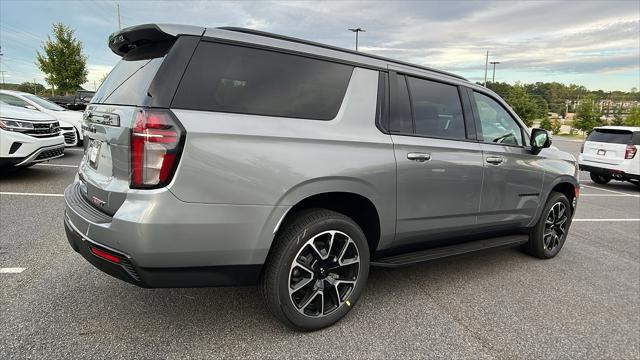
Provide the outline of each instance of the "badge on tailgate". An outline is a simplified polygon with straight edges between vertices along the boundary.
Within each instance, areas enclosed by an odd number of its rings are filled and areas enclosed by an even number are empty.
[[[602,155],[602,156],[606,155],[606,150],[602,149],[598,149],[597,151],[597,155]]]

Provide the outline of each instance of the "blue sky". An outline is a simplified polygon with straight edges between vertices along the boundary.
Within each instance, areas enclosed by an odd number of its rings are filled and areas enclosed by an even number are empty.
[[[490,50],[490,61],[497,61],[496,81],[517,82],[554,81],[583,85],[590,89],[623,90],[640,87],[640,1],[533,1],[519,2],[497,1],[457,1],[333,2],[273,1],[268,2],[136,1],[119,1],[123,26],[154,22],[202,25],[211,27],[224,26],[248,27],[350,48],[354,45],[353,34],[346,29],[359,26],[367,30],[360,36],[360,50],[458,73],[474,81],[481,81],[484,75],[485,51]],[[53,22],[63,22],[75,29],[77,38],[83,42],[89,68],[89,80],[85,87],[89,89],[119,60],[106,46],[107,35],[117,30],[116,1],[23,1],[1,0],[0,5],[0,44],[2,48],[1,68],[5,73],[5,82],[43,81],[44,76],[34,64],[36,51],[46,39]]]

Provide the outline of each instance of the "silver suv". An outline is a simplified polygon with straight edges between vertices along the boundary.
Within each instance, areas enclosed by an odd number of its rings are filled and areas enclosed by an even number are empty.
[[[283,36],[239,28],[209,28],[169,25],[142,25],[121,30],[108,38],[111,50],[122,58],[92,99],[84,114],[85,151],[75,182],[65,190],[65,227],[70,245],[95,267],[120,279],[144,287],[190,287],[259,284],[269,308],[277,318],[295,329],[313,330],[329,326],[344,316],[356,303],[364,290],[370,266],[398,267],[489,248],[520,245],[537,258],[552,258],[560,251],[567,235],[579,192],[576,159],[552,147],[548,132],[534,128],[531,134],[510,107],[494,93],[451,73]]]

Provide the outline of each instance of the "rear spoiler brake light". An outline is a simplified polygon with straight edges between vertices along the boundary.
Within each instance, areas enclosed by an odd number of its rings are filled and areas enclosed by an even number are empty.
[[[130,51],[136,48],[149,44],[165,42],[174,40],[180,35],[191,35],[202,36],[207,28],[194,26],[178,25],[150,24],[144,24],[123,29],[110,35],[108,41],[109,48],[116,54],[120,56],[124,56]]]

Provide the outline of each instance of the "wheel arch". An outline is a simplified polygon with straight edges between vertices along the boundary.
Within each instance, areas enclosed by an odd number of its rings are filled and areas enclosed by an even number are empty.
[[[364,232],[369,247],[369,251],[372,257],[380,241],[382,231],[379,211],[375,204],[367,197],[359,193],[344,191],[331,191],[318,193],[305,197],[292,206],[279,222],[275,231],[275,236],[286,226],[287,221],[302,210],[315,208],[331,210],[342,214],[352,219]]]
[[[573,214],[575,211],[575,204],[574,200],[576,197],[576,193],[575,189],[580,187],[578,180],[572,176],[564,175],[556,178],[545,188],[549,189],[543,194],[544,201],[540,203],[538,210],[537,209],[535,220],[532,224],[536,224],[541,216],[544,206],[547,202],[552,192],[559,192],[565,195],[568,198],[571,208]]]

